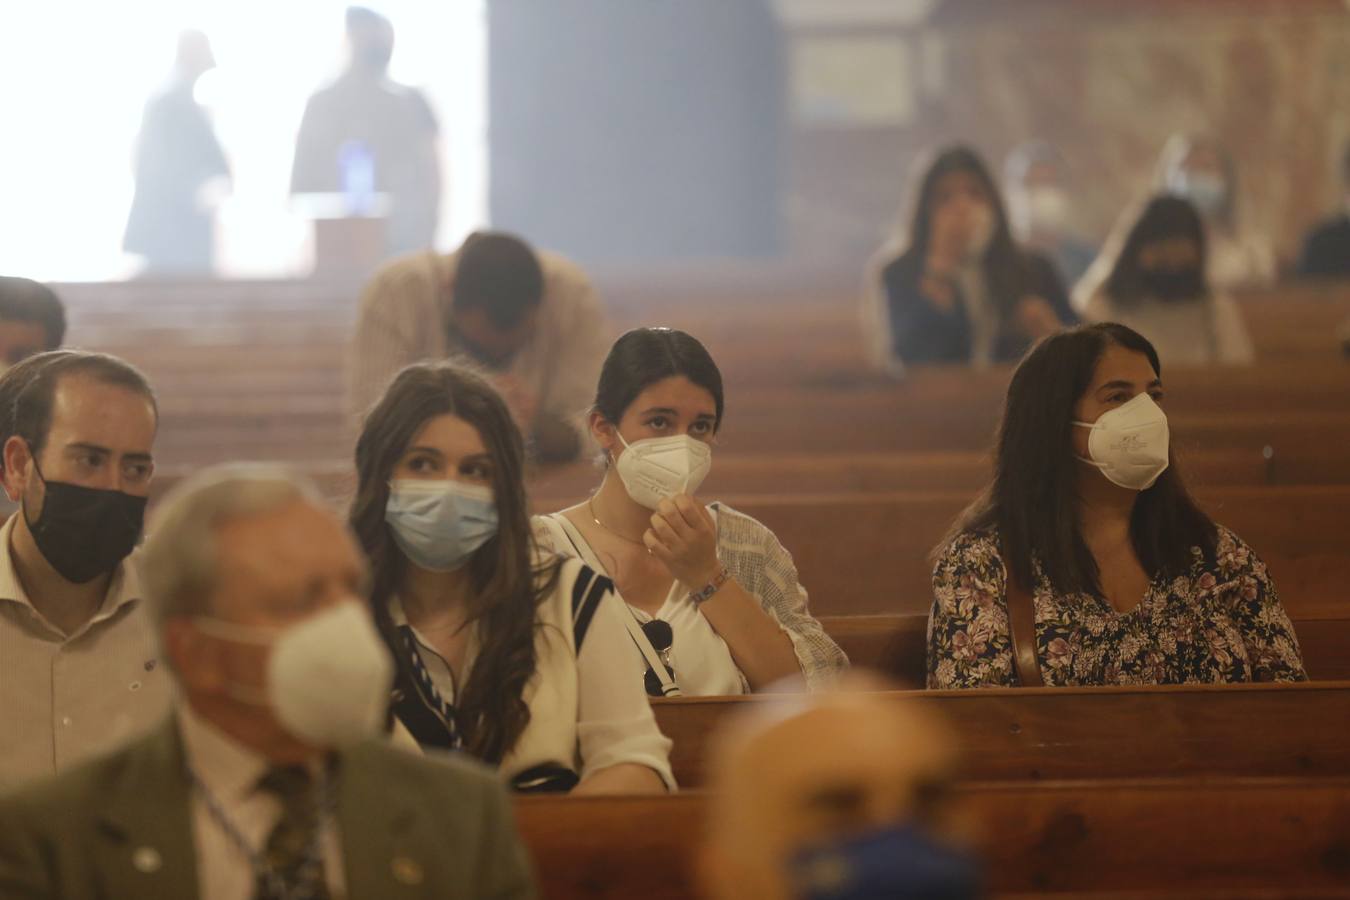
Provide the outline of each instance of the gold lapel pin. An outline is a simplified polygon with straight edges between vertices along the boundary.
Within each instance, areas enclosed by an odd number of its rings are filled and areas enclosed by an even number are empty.
[[[155,873],[161,869],[163,862],[161,855],[154,847],[146,846],[141,846],[132,853],[132,865],[138,871],[145,874]]]
[[[415,860],[402,856],[393,858],[391,865],[392,876],[397,882],[404,885],[413,886],[422,884],[424,880],[424,873],[422,867]]]

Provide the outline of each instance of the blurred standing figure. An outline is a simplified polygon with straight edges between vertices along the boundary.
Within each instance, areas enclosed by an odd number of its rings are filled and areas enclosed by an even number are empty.
[[[419,90],[390,81],[387,72],[394,46],[394,31],[388,19],[364,7],[350,7],[346,12],[346,32],[349,54],[348,67],[333,83],[315,93],[308,101],[298,134],[291,181],[291,193],[337,193],[351,188],[350,179],[374,179],[368,187],[389,197],[387,251],[396,255],[433,246],[439,215],[441,180],[438,158],[438,124],[427,100]]]
[[[1079,235],[1074,225],[1074,195],[1071,175],[1066,160],[1054,146],[1042,140],[1024,142],[1010,152],[1005,162],[1005,191],[1010,222],[1015,238],[1026,248],[1049,258],[1066,284],[1076,284],[1096,257],[1096,248]]]
[[[1318,277],[1350,278],[1350,143],[1347,143],[1342,161],[1342,193],[1339,199],[1340,208],[1337,214],[1322,222],[1306,236],[1298,267],[1299,276]]]
[[[193,97],[197,80],[216,65],[208,37],[199,31],[184,31],[179,37],[174,68],[167,86],[147,102],[134,158],[135,191],[124,238],[124,250],[143,257],[147,274],[206,274],[212,270],[214,251],[214,209],[228,184],[230,169],[206,111]]]
[[[1237,206],[1239,181],[1233,157],[1217,140],[1206,136],[1175,134],[1168,140],[1161,153],[1158,166],[1157,181],[1161,189],[1189,200],[1201,214],[1208,233],[1210,254],[1208,275],[1212,284],[1221,289],[1272,283],[1275,273],[1274,255],[1268,236],[1243,229]]]

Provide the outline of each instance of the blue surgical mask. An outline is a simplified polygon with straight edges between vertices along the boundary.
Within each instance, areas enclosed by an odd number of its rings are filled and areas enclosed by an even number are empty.
[[[916,826],[906,824],[889,826],[827,844],[806,849],[796,855],[790,865],[791,882],[795,885],[795,896],[801,900],[969,900],[983,896],[981,866],[971,853],[936,840]]]
[[[453,571],[462,567],[472,554],[497,533],[499,520],[492,491],[487,487],[444,481],[402,479],[390,482],[390,493],[385,518],[398,545],[412,562],[422,568],[434,571]]]

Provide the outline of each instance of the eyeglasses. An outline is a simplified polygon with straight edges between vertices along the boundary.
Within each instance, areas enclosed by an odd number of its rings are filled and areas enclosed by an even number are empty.
[[[642,630],[668,672],[671,680],[674,681],[674,671],[668,655],[673,644],[673,632],[669,623],[658,619],[654,619],[642,624]],[[663,697],[662,682],[650,664],[644,676],[644,685],[647,693],[653,697]]]

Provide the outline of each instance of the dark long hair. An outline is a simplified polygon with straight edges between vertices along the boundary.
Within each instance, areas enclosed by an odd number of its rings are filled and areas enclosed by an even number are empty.
[[[1023,359],[1012,378],[997,439],[994,481],[960,517],[938,552],[962,533],[998,531],[1005,565],[1015,582],[1029,589],[1034,585],[1033,559],[1039,560],[1056,594],[1100,592],[1098,566],[1082,537],[1076,488],[1079,471],[1072,444],[1074,408],[1091,383],[1099,360],[1108,346],[1115,345],[1144,354],[1160,377],[1161,367],[1155,348],[1137,332],[1112,322],[1077,327],[1044,339]],[[1169,466],[1151,487],[1139,493],[1133,509],[1130,530],[1134,550],[1150,577],[1184,574],[1191,562],[1191,548],[1198,547],[1211,559],[1218,539],[1215,523],[1193,502],[1172,459]]]
[[[1013,240],[1000,192],[985,163],[973,149],[958,144],[941,151],[924,172],[917,195],[909,234],[910,245],[907,253],[921,262],[927,258],[936,203],[936,189],[941,179],[950,173],[961,172],[969,174],[978,182],[988,198],[994,219],[994,234],[981,262],[990,297],[1006,315],[1027,291],[1030,274],[1026,259]]]
[[[617,425],[625,412],[643,390],[668,377],[683,376],[692,383],[707,390],[714,398],[716,420],[714,430],[720,429],[724,412],[724,394],[721,373],[704,345],[686,332],[670,328],[644,327],[628,331],[615,342],[605,360],[599,378],[593,411],[598,412],[609,422]]]
[[[367,416],[356,447],[357,489],[349,520],[370,562],[373,574],[371,599],[374,614],[405,675],[411,663],[396,637],[389,611],[390,598],[401,589],[409,565],[385,521],[391,475],[416,434],[431,418],[451,413],[476,428],[492,461],[493,488],[499,521],[498,533],[475,552],[468,563],[473,596],[468,621],[480,623],[481,649],[465,687],[456,700],[456,725],[470,753],[495,765],[506,755],[531,718],[522,694],[536,667],[535,638],[537,607],[556,585],[559,570],[556,561],[537,569],[523,478],[524,448],[522,437],[502,399],[485,380],[461,365],[439,362],[412,365],[402,370]]]
[[[1106,281],[1106,291],[1117,304],[1128,307],[1138,304],[1145,295],[1142,285],[1142,271],[1139,260],[1142,249],[1149,244],[1175,238],[1183,238],[1195,242],[1199,253],[1198,266],[1204,288],[1202,297],[1209,293],[1206,275],[1208,252],[1205,231],[1201,217],[1191,202],[1177,195],[1160,194],[1150,200],[1131,229]],[[1194,302],[1195,298],[1186,298],[1183,302]]]

